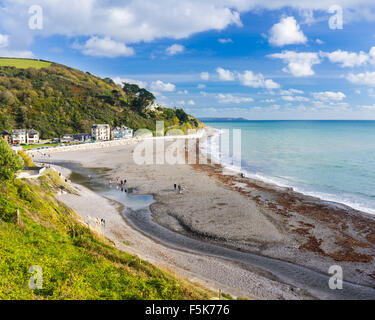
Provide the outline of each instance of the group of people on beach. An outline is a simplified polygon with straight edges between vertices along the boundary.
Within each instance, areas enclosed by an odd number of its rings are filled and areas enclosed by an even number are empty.
[[[126,185],[127,181],[126,179],[122,180],[120,180],[120,177],[116,177],[116,181],[117,185],[122,185],[120,186]],[[112,179],[110,179],[109,182],[110,186],[113,182]]]
[[[121,190],[121,192],[125,192],[126,193],[128,192],[127,188],[125,188],[123,187],[127,184],[127,180],[125,179],[121,180],[120,177],[116,177],[116,188],[117,190]],[[113,183],[112,179],[109,180],[109,185],[112,185]]]

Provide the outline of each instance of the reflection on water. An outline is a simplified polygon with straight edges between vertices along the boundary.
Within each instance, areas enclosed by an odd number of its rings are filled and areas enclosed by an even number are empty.
[[[74,172],[71,176],[72,181],[83,185],[101,194],[106,197],[122,203],[126,208],[123,213],[126,219],[135,227],[152,238],[172,247],[186,251],[218,257],[260,268],[273,274],[282,282],[304,289],[311,294],[321,299],[375,299],[375,290],[369,287],[361,286],[345,282],[342,290],[331,290],[328,286],[329,275],[316,272],[306,268],[283,261],[254,254],[234,250],[197,240],[171,231],[159,225],[152,220],[151,214],[149,206],[154,202],[153,195],[137,195],[136,190],[123,186],[119,186],[115,183],[110,183],[107,175],[109,170],[94,168],[85,168],[69,165],[70,169]],[[67,167],[67,164],[59,164]]]

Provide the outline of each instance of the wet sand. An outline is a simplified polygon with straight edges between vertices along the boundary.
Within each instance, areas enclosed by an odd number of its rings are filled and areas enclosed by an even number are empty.
[[[50,161],[73,161],[81,163],[85,167],[110,169],[104,176],[113,178],[119,176],[127,181],[128,186],[136,188],[139,194],[153,194],[156,202],[151,205],[153,221],[173,231],[207,243],[292,263],[293,265],[305,267],[320,274],[326,275],[330,266],[339,265],[343,268],[345,281],[371,287],[375,285],[374,263],[375,221],[373,217],[340,205],[297,194],[292,191],[241,177],[231,172],[225,172],[220,165],[138,165],[134,163],[132,155],[135,145],[130,145],[92,151],[78,151],[66,153],[52,154]],[[198,277],[207,279],[251,295],[266,298],[290,298],[294,297],[307,298],[305,294],[290,290],[290,286],[283,286],[281,279],[277,279],[277,271],[272,275],[268,272],[231,262],[219,259],[228,268],[231,280],[223,281],[226,277],[216,261],[206,270],[194,271]],[[193,269],[196,261],[189,265],[186,258],[179,263],[173,263],[169,266],[178,269],[188,265]],[[173,190],[174,183],[183,185],[184,189],[182,195]],[[240,274],[252,277],[253,281],[242,282]],[[216,258],[192,255],[197,259],[216,259]],[[162,250],[173,250],[161,245]],[[255,288],[261,283],[262,290]],[[154,258],[156,263],[159,258]]]

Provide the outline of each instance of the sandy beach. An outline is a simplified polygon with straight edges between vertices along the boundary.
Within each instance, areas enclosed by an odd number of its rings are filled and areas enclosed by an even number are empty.
[[[356,284],[361,286],[366,297],[371,299],[371,292],[375,295],[375,261],[375,217],[338,204],[323,201],[296,193],[288,189],[241,177],[237,174],[223,169],[220,165],[156,164],[137,165],[133,160],[135,144],[100,149],[53,153],[48,157],[34,157],[39,162],[76,163],[86,168],[107,168],[100,176],[106,181],[120,177],[127,180],[127,188],[136,188],[136,195],[153,195],[155,202],[151,205],[152,221],[176,233],[213,246],[229,249],[228,256],[208,255],[178,248],[149,236],[145,230],[139,230],[123,213],[124,205],[78,184],[74,184],[81,196],[67,194],[59,196],[61,200],[74,209],[85,219],[89,217],[105,218],[107,222],[103,232],[118,247],[191,280],[200,282],[216,290],[220,289],[237,297],[265,299],[293,299],[330,298],[329,294],[321,295],[316,289],[311,292],[292,283],[294,275],[286,275],[285,266],[301,268],[301,276],[296,272],[294,277],[303,279],[303,273],[311,270],[310,278],[328,276],[328,268],[333,265],[340,265],[344,271],[344,280],[354,286],[350,292],[355,292]],[[264,261],[264,268],[248,263],[241,263],[242,256],[230,260],[230,251],[244,255],[248,253],[274,260]],[[174,184],[182,184],[183,190],[181,194],[174,190]],[[65,175],[69,175],[68,170],[58,167]],[[285,270],[278,273],[278,268]]]

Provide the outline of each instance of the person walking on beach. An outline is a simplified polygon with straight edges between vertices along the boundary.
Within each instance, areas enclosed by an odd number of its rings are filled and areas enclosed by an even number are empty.
[[[180,184],[179,183],[178,188],[179,194],[181,194],[181,192],[182,188]]]
[[[177,190],[177,184],[174,184],[174,190]]]

